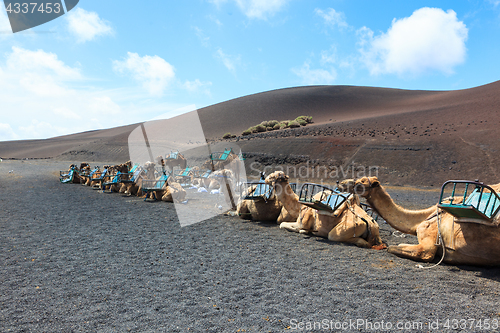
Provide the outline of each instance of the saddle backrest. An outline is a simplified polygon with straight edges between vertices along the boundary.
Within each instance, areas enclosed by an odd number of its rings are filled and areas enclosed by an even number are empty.
[[[493,188],[480,182],[475,181],[451,180],[444,183],[442,187],[438,207],[456,217],[462,222],[474,222],[474,220],[492,222],[500,209],[500,198]],[[452,185],[451,197],[444,198],[445,193],[447,193],[447,188]]]

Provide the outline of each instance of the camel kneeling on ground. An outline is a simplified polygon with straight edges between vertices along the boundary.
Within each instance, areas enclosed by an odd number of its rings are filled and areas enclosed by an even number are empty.
[[[406,234],[417,235],[419,245],[403,244],[388,247],[388,252],[409,259],[428,262],[433,260],[437,253],[442,250],[441,245],[436,245],[438,238],[438,222],[437,205],[421,210],[406,210],[395,203],[376,177],[364,177],[357,180],[350,179],[344,181],[339,185],[339,189],[364,196],[371,207],[394,228]],[[440,210],[439,216],[440,222],[439,230],[444,243],[445,251],[444,262],[451,264],[486,265],[500,265],[500,228],[471,222],[464,223],[456,222],[451,214]],[[497,189],[500,184],[490,186]]]
[[[386,248],[379,235],[379,225],[359,206],[359,198],[355,195],[352,196],[338,207],[333,213],[317,210],[300,203],[299,198],[292,190],[288,182],[288,178],[283,171],[277,171],[266,177],[266,183],[274,185],[276,194],[289,214],[291,218],[295,218],[295,222],[284,222],[280,224],[281,228],[300,233],[310,233],[317,236],[326,237],[331,241],[351,243],[364,248],[382,249]]]
[[[272,195],[268,200],[260,199],[244,199],[248,194],[253,193],[256,189],[257,185],[252,185],[245,190],[242,195],[242,198],[238,204],[237,209],[237,214],[243,219],[261,221],[278,221],[278,223],[282,222],[280,218],[283,206],[274,193]]]

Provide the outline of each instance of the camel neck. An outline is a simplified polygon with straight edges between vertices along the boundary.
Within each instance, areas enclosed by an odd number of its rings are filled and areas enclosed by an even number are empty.
[[[404,233],[416,235],[416,229],[419,224],[432,214],[436,212],[436,205],[422,210],[407,210],[396,204],[382,186],[380,186],[372,189],[370,195],[366,198],[368,202],[380,215],[386,222],[394,228]]]
[[[280,182],[281,188],[278,186],[275,187],[276,194],[278,198],[282,203],[286,210],[290,212],[296,212],[300,211],[300,204],[298,200],[298,196],[294,193],[291,187],[288,182]]]

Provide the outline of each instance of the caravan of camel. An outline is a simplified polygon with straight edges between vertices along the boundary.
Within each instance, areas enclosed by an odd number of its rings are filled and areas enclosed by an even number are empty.
[[[216,191],[224,196],[235,214],[246,220],[276,221],[282,229],[326,238],[331,241],[350,243],[360,247],[381,250],[387,248],[379,234],[379,226],[373,217],[374,213],[382,218],[393,228],[403,233],[418,236],[418,245],[402,244],[387,247],[388,252],[404,258],[426,262],[440,259],[448,264],[500,265],[500,198],[496,193],[500,188],[500,184],[488,186],[478,182],[464,182],[466,189],[459,194],[460,181],[454,181],[451,196],[444,197],[444,186],[439,203],[423,210],[406,210],[395,203],[376,177],[363,177],[359,179],[348,179],[338,183],[335,188],[316,184],[306,183],[299,189],[283,171],[276,171],[256,182],[240,182],[228,166],[231,162],[243,158],[230,150],[208,160],[200,166],[188,167],[186,159],[177,151],[164,157],[158,156],[155,162],[148,161],[143,165],[133,165],[130,161],[123,164],[91,168],[89,164],[71,165],[69,171],[61,171],[61,182],[82,184],[106,191],[141,197],[145,199],[172,202],[187,202],[186,186],[207,192]]]

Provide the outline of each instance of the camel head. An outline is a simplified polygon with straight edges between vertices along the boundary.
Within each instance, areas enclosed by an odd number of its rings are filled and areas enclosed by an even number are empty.
[[[90,169],[90,167],[89,163],[81,163],[80,166],[80,170],[89,169]]]
[[[278,183],[288,182],[289,177],[282,171],[276,171],[272,173],[265,178],[265,182],[270,185],[274,186]]]
[[[347,192],[357,194],[364,197],[368,197],[373,189],[379,187],[380,183],[376,177],[363,177],[355,180],[353,179],[348,179],[344,180],[338,184],[338,189],[343,192]]]
[[[211,171],[212,167],[212,163],[211,160],[208,160],[204,162],[201,167],[203,169],[208,169],[206,170],[210,169]]]
[[[164,160],[162,156],[160,155],[156,157],[156,163],[159,165],[165,166]]]
[[[127,173],[129,169],[128,164],[126,163],[122,164],[113,166],[114,170],[116,170],[118,172],[123,173]]]
[[[147,180],[148,179],[154,179],[155,177],[155,163],[150,161],[147,161],[144,165],[145,172]]]

